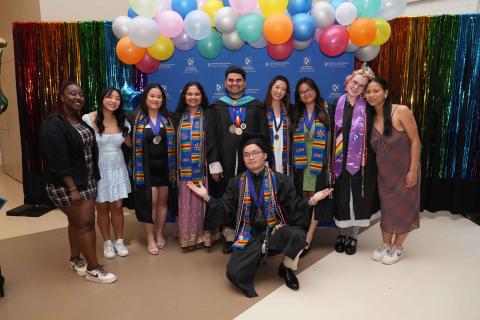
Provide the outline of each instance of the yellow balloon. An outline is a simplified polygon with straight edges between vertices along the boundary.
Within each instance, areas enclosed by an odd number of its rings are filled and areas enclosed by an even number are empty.
[[[160,35],[157,39],[155,43],[151,46],[147,48],[147,51],[151,56],[157,60],[162,61],[167,60],[173,55],[174,51],[174,44],[171,38],[167,37],[163,35]]]
[[[265,17],[267,17],[273,14],[283,14],[287,8],[288,2],[288,0],[259,0],[259,6],[261,11]]]
[[[224,7],[223,2],[219,0],[209,0],[202,8],[202,10],[206,12],[210,17],[212,22],[212,26],[214,26],[214,17],[216,12],[220,9]]]
[[[389,40],[391,33],[391,28],[389,24],[385,19],[379,18],[372,18],[377,28],[377,33],[375,38],[371,43],[371,45],[375,45],[378,46],[383,44]]]

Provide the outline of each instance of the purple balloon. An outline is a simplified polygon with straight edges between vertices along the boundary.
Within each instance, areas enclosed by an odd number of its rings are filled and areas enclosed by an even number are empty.
[[[181,34],[176,37],[172,39],[176,48],[182,51],[186,51],[190,50],[195,46],[196,42],[195,40],[191,38],[183,31]]]

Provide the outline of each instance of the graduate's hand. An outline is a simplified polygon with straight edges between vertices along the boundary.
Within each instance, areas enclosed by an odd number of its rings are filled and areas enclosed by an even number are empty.
[[[204,186],[200,180],[198,187],[195,183],[191,182],[193,181],[189,181],[188,180],[187,185],[193,192],[199,196],[205,201],[207,201],[209,197],[208,191],[207,190]]]
[[[221,173],[212,173],[211,175],[213,180],[218,183],[223,177],[223,173],[219,172]]]
[[[318,202],[325,198],[333,192],[333,188],[327,188],[317,192],[311,197],[309,201],[311,205],[315,205],[319,203]]]

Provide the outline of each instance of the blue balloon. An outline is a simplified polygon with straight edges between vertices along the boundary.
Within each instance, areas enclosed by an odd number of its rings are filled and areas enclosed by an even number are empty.
[[[290,15],[293,16],[300,13],[308,13],[312,5],[312,0],[289,0],[288,3],[287,9]]]
[[[344,0],[333,0],[329,3],[333,6],[333,8],[336,10],[339,5],[345,2],[348,2]]]
[[[314,36],[316,26],[315,21],[313,17],[306,13],[300,13],[293,16],[292,19],[294,29],[293,34],[294,39],[298,41],[305,41],[310,39]]]
[[[188,13],[192,11],[197,9],[197,1],[195,0],[172,0],[172,10],[175,11],[183,17],[181,18],[185,18]]]
[[[130,7],[128,9],[128,14],[127,12],[128,17],[132,18],[132,19],[137,16],[137,15],[134,10]]]
[[[223,0],[224,7],[230,6],[230,4],[229,0]]]

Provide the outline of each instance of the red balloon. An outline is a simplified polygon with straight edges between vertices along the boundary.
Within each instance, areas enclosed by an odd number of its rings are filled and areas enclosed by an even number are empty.
[[[144,57],[140,62],[136,64],[136,67],[141,71],[145,73],[151,73],[157,70],[161,62],[151,57],[146,51]]]
[[[330,56],[337,56],[343,53],[347,49],[349,42],[349,34],[346,27],[341,25],[333,25],[326,28],[321,34],[319,38],[319,45],[321,50],[325,55]]]
[[[282,44],[276,45],[269,43],[267,45],[267,51],[270,57],[271,57],[276,60],[284,60],[289,57],[292,52],[294,48],[294,40],[292,36],[288,41]]]

